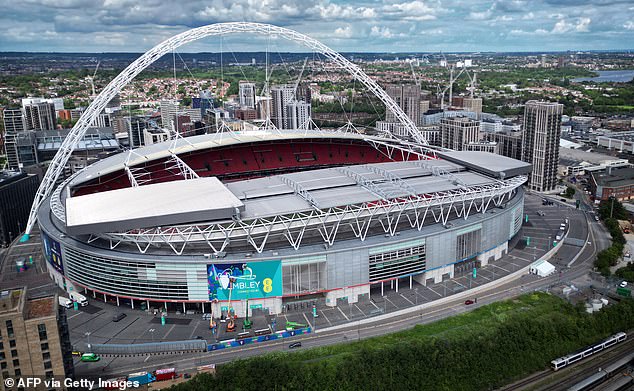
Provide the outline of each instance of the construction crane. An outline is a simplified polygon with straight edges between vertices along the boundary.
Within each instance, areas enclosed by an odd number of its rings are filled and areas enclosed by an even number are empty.
[[[449,105],[453,104],[452,103],[453,93],[453,86],[454,82],[458,79],[465,70],[464,66],[458,74],[454,76],[455,68],[453,65],[450,68],[450,72],[449,85],[442,90],[443,91],[437,94],[440,96],[441,102],[441,109],[445,108],[444,100],[445,94],[449,89]],[[440,87],[437,88],[440,90]]]
[[[308,58],[307,56],[304,60],[300,73],[296,81],[293,89],[294,99],[296,99],[297,94],[297,90],[299,86],[304,71],[307,63]]]
[[[419,87],[421,86],[421,82],[418,78],[416,74],[414,69],[413,62],[411,61],[409,62],[413,77],[416,85]]]
[[[474,98],[474,92],[477,86],[477,71],[473,70],[473,76],[467,71],[466,73],[470,81],[469,85],[467,88],[470,94],[470,98]]]
[[[100,60],[99,60],[96,67],[94,72],[92,76],[87,76],[88,82],[90,83],[92,92],[91,98],[96,96],[96,93],[94,83],[94,77],[95,77],[98,70],[100,64]]]

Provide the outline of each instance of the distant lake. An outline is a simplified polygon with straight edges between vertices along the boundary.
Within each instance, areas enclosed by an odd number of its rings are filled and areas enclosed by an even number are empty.
[[[574,82],[592,81],[599,82],[627,82],[631,81],[634,77],[634,70],[617,70],[613,71],[596,71],[600,76],[589,78],[577,78],[571,80]]]

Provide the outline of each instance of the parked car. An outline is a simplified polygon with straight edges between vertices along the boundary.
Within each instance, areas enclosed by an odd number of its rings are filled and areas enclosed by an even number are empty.
[[[289,345],[289,349],[298,348],[302,346],[301,342],[294,342]]]
[[[619,286],[622,288],[623,288],[627,287],[628,283],[627,281],[622,281]]]
[[[473,300],[469,299],[465,301],[465,305],[470,305],[475,303]]]
[[[123,319],[127,316],[125,313],[119,313],[115,315],[114,315],[112,319],[113,322],[118,322]]]

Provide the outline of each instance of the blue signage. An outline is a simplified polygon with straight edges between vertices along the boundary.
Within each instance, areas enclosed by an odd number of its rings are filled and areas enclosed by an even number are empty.
[[[55,241],[43,232],[41,234],[42,240],[44,247],[44,255],[49,264],[51,264],[59,273],[64,274],[63,267],[61,246],[59,242]]]

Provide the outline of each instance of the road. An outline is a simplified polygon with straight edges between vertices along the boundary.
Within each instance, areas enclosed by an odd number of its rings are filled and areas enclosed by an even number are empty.
[[[590,231],[588,243],[575,263],[563,273],[559,273],[539,279],[527,274],[514,281],[487,290],[478,294],[478,301],[476,305],[464,306],[464,298],[452,300],[444,304],[432,305],[421,312],[417,311],[393,317],[386,321],[381,321],[329,331],[328,329],[320,330],[316,333],[294,339],[255,344],[220,351],[178,355],[137,357],[132,363],[116,363],[117,358],[104,358],[105,370],[101,373],[91,373],[85,377],[92,378],[107,376],[114,377],[150,368],[174,367],[180,372],[194,372],[197,366],[208,364],[222,364],[240,358],[250,357],[276,351],[286,351],[289,343],[301,340],[303,348],[308,348],[358,340],[382,335],[410,328],[417,324],[425,324],[468,311],[490,303],[515,297],[529,291],[549,289],[553,286],[572,281],[586,275],[592,264],[598,250],[609,246],[609,238],[600,225],[593,220],[589,220]],[[82,373],[92,372],[83,368]]]

